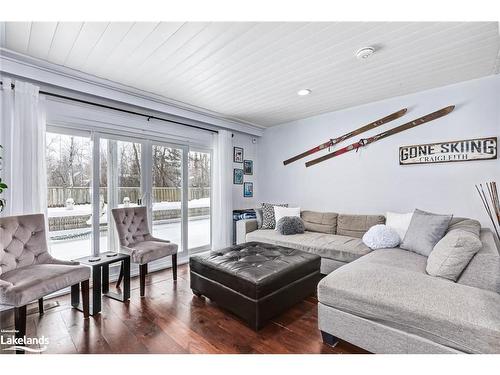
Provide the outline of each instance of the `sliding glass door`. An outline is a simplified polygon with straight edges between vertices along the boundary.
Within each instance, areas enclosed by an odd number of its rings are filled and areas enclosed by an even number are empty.
[[[188,146],[139,138],[129,138],[96,132],[50,127],[47,137],[47,168],[49,235],[51,252],[55,257],[68,260],[99,253],[119,250],[118,238],[112,216],[112,209],[118,207],[131,207],[142,205],[148,207],[148,215],[152,233],[156,237],[179,244],[179,261],[187,260],[189,254],[209,249],[211,244],[211,151],[207,149],[189,149]],[[163,265],[168,267],[169,261],[165,260]]]
[[[141,157],[142,145],[138,142],[132,142],[114,139],[100,138],[100,161],[99,165],[100,169],[99,200],[99,248],[100,252],[109,251],[116,251],[119,247],[111,210],[120,207],[130,207],[142,205],[141,175]]]
[[[194,253],[205,250],[210,247],[211,243],[211,155],[210,151],[192,150],[189,153],[188,168],[189,178],[188,189],[189,187],[188,196],[188,246],[191,253]]]
[[[92,203],[91,187],[92,163],[92,148],[90,134],[79,132],[58,133],[54,132],[46,132],[46,146],[47,184],[48,191],[47,200],[48,205],[47,210],[49,232],[48,237],[52,255],[60,259],[69,260],[84,256],[90,255],[92,230],[91,225]]]
[[[179,245],[179,252],[182,257],[183,245],[182,237],[183,231],[183,167],[183,149],[176,147],[164,145],[152,144],[152,151],[152,232],[155,237],[171,241]]]

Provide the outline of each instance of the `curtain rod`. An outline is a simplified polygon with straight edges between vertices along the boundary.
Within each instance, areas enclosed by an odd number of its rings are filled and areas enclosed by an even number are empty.
[[[119,108],[107,105],[84,100],[53,93],[42,91],[40,89],[39,93],[45,95],[68,100],[75,101],[81,103],[122,112],[139,116],[146,117],[148,122],[152,119],[173,123],[197,129],[207,131],[214,133],[218,133],[218,131],[216,130],[199,126],[185,123],[173,120],[170,120],[159,117],[153,115],[149,115],[138,112],[133,111]],[[15,88],[15,84],[11,82],[11,89]],[[0,81],[0,85],[4,85],[2,81]]]

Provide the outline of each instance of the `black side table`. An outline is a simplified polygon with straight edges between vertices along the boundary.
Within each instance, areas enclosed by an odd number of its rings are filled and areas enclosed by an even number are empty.
[[[90,256],[75,259],[73,260],[83,265],[86,265],[92,268],[92,302],[90,306],[90,315],[94,316],[101,311],[101,295],[123,302],[130,298],[130,256],[122,253],[108,252],[103,252],[98,257]],[[117,262],[122,262],[123,276],[123,289],[122,293],[109,292],[109,265]],[[79,295],[79,284],[71,286],[71,305],[81,311]]]

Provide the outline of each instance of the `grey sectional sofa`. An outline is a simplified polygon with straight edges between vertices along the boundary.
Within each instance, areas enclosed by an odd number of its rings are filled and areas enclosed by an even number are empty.
[[[397,248],[372,251],[361,240],[362,235],[373,225],[383,222],[383,216],[373,215],[344,215],[330,214],[329,220],[324,219],[324,214],[306,212],[302,219],[313,220],[312,224],[306,221],[306,233],[284,236],[273,230],[258,229],[255,219],[237,222],[237,242],[257,241],[282,245],[315,253],[322,257],[321,272],[327,275],[318,285],[318,324],[326,343],[335,344],[339,338],[375,353],[500,353],[500,255],[492,233],[487,229],[482,229],[480,233],[482,248],[473,258],[456,282],[426,274],[427,257]],[[452,220],[452,225],[464,219],[457,218]],[[315,221],[331,223],[326,226]],[[336,221],[331,220],[332,215],[336,215]]]

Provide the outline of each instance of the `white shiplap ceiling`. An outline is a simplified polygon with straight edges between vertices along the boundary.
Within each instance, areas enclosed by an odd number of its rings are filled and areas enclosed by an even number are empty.
[[[279,22],[262,23],[246,22],[215,23],[83,22],[7,22],[5,26],[4,47],[11,50],[215,112],[225,116],[264,126],[270,126],[327,112],[497,73],[500,41],[497,22],[374,23],[370,22],[293,23]],[[354,51],[365,46],[374,46],[378,51],[365,62],[354,58]],[[300,98],[295,92],[303,88],[312,89],[312,95]]]

